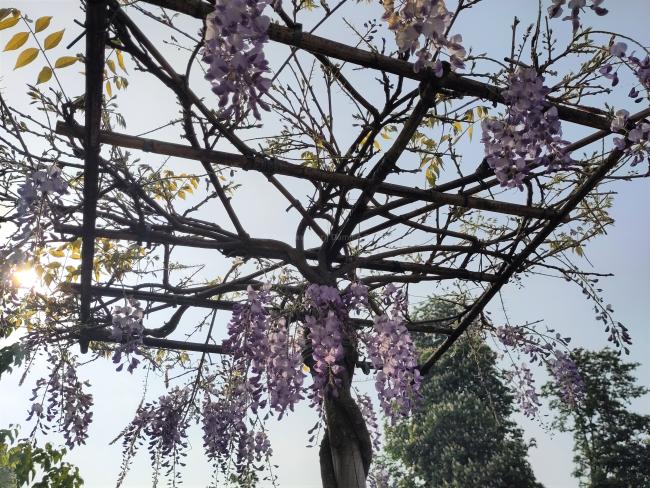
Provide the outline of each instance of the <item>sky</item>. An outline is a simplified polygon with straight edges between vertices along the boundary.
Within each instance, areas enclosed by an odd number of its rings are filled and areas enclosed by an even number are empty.
[[[650,330],[647,323],[647,306],[650,289],[650,262],[647,253],[650,243],[650,233],[645,212],[650,203],[646,180],[613,184],[611,189],[617,192],[612,214],[616,222],[606,236],[601,236],[588,246],[586,255],[594,270],[616,276],[602,280],[605,300],[613,305],[618,319],[629,327],[634,341],[629,359],[641,363],[637,373],[640,383],[650,387],[650,364],[646,352],[650,347]],[[112,444],[142,398],[144,381],[142,375],[117,374],[111,361],[96,361],[82,368],[82,375],[92,381],[95,400],[95,421],[91,427],[88,445],[71,451],[68,459],[80,467],[87,486],[101,488],[114,486],[121,460],[121,445],[119,439]],[[502,296],[510,323],[543,320],[549,326],[570,334],[574,343],[590,348],[599,348],[607,345],[601,324],[594,319],[591,304],[584,299],[579,289],[558,279],[538,276],[525,276],[505,287]],[[320,486],[316,448],[307,448],[307,431],[317,420],[315,413],[303,405],[291,416],[269,426],[280,487],[310,488]],[[508,55],[510,42],[510,23],[516,14],[524,24],[534,17],[538,3],[532,0],[486,0],[457,24],[456,32],[463,32],[464,44],[477,51]],[[244,184],[232,202],[255,237],[284,238],[296,225],[290,216],[277,213],[287,205],[258,175],[244,174],[241,180]],[[530,449],[530,460],[537,478],[549,488],[576,488],[578,482],[571,477],[571,438],[545,429],[546,417],[533,421],[517,416],[528,438],[535,438],[537,446]],[[117,101],[128,122],[127,133],[136,134],[152,129],[176,114],[175,103],[167,91],[149,78],[131,71],[129,93]],[[609,0],[610,14],[602,19],[586,13],[584,19],[598,30],[623,32],[648,44],[647,21],[650,16],[650,3],[646,0],[626,0],[625,5]],[[20,375],[3,376],[0,386],[0,428],[10,423],[20,423],[26,435],[30,429],[25,419],[33,381],[45,373],[46,364],[36,364],[25,385],[19,386]],[[76,1],[31,1],[9,2],[0,0],[0,7],[17,6],[33,18],[43,15],[54,15],[53,23],[66,28],[66,41],[73,38],[80,32],[71,19],[83,20]],[[24,100],[25,82],[33,82],[38,72],[38,65],[12,71],[15,56],[0,52],[0,90],[11,101]],[[211,470],[203,458],[199,426],[194,426],[183,485],[194,488],[208,486]],[[150,486],[151,465],[144,449],[136,459],[124,486],[137,488]],[[71,93],[78,93],[83,85],[79,66],[62,73],[62,82]],[[353,36],[343,26],[326,24],[316,33],[353,43]],[[286,49],[270,45],[267,51],[274,67],[286,56]],[[152,375],[147,386],[147,397],[157,396],[163,388],[161,379]],[[343,14],[352,24],[361,25],[364,19],[357,16],[361,6],[343,10]],[[601,100],[615,106],[635,110],[623,95]],[[650,398],[646,396],[633,404],[634,410],[650,414]],[[428,284],[413,288],[414,298],[423,298],[435,292]],[[151,21],[141,20],[141,26],[148,29],[162,46],[162,35]],[[226,261],[210,256],[210,272],[222,273]],[[565,135],[569,140],[579,138],[584,132],[565,123]],[[177,65],[184,57],[167,44],[163,50]],[[467,146],[466,155],[475,162],[481,155],[480,145]],[[184,256],[184,262],[205,263],[206,254],[195,253]],[[496,322],[505,319],[499,302],[489,306]],[[372,381],[360,375],[357,385],[361,391],[372,391]],[[555,30],[570,32],[570,23],[556,20]],[[342,114],[339,124],[345,124],[349,110],[342,106],[334,108]],[[163,130],[156,133],[156,138],[177,137],[176,132]],[[369,16],[380,17],[380,7],[368,7]],[[297,194],[307,186],[293,183],[290,189]],[[187,22],[190,33],[198,30],[198,24]],[[8,39],[6,32],[0,32],[0,46]],[[83,44],[77,44],[71,51],[83,51]],[[215,220],[225,216],[216,210]],[[176,162],[177,166],[196,163]],[[224,324],[228,317],[219,315]],[[209,97],[209,89],[201,92]]]

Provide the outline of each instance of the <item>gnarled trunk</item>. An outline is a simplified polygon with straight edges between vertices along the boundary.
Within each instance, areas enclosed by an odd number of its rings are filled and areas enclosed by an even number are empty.
[[[327,427],[320,448],[320,463],[323,488],[365,488],[372,455],[372,449],[370,436],[360,410],[351,395],[351,382],[357,357],[356,352],[353,347],[346,347],[346,370],[336,396],[329,394],[325,400],[324,407]]]

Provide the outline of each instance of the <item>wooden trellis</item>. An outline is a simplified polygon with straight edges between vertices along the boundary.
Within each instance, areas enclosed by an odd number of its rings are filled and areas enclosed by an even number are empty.
[[[89,341],[112,341],[105,327],[93,325],[93,305],[95,298],[130,296],[153,303],[230,310],[233,303],[212,298],[219,294],[246,289],[262,272],[223,283],[201,293],[173,290],[168,283],[160,283],[161,292],[137,288],[102,286],[92,283],[95,239],[102,238],[178,247],[211,249],[230,257],[264,258],[280,266],[292,266],[309,282],[332,284],[355,270],[373,271],[361,280],[372,287],[391,282],[461,280],[485,283],[485,290],[454,324],[409,322],[410,330],[446,335],[444,342],[420,367],[423,375],[473,323],[500,289],[529,263],[531,257],[559,225],[571,220],[571,213],[617,164],[623,153],[615,148],[561,201],[553,205],[518,204],[481,196],[499,184],[485,163],[478,162],[476,171],[426,190],[388,182],[413,135],[436,102],[436,93],[458,98],[473,97],[497,104],[504,103],[500,88],[450,71],[447,66],[441,79],[426,70],[415,73],[412,63],[303,32],[281,9],[277,11],[286,25],[272,24],[269,29],[269,40],[313,56],[381,127],[381,113],[359,93],[336,63],[341,62],[420,82],[419,92],[412,94],[413,102],[391,147],[373,164],[354,165],[353,158],[340,161],[334,171],[312,168],[261,153],[245,143],[214,114],[208,103],[203,101],[115,0],[88,0],[87,5],[85,126],[76,125],[72,117],[57,124],[56,133],[82,141],[84,164],[83,221],[78,225],[64,224],[56,229],[62,233],[83,238],[80,285],[70,285],[69,292],[80,295],[81,346],[86,351]],[[165,225],[149,224],[142,220],[113,219],[117,228],[97,227],[100,171],[111,171],[100,158],[100,144],[193,160],[203,167],[230,220],[232,230],[167,214]],[[144,69],[154,74],[178,98],[186,114],[199,114],[239,152],[229,153],[201,146],[195,134],[186,130],[187,145],[103,130],[101,109],[105,46],[115,47],[118,38],[121,49],[131,54]],[[262,173],[302,217],[295,245],[275,240],[249,237],[214,171],[213,165]],[[417,220],[423,215],[445,207],[449,213],[479,210],[521,218],[520,231],[497,243],[484,242],[474,236],[443,226],[431,226]],[[422,244],[374,254],[355,256],[342,252],[347,244],[358,238],[371,236],[400,225],[437,239],[435,244]],[[595,129],[592,134],[570,145],[567,150],[576,151],[611,134],[608,113],[595,108],[563,104],[550,100],[564,121]],[[156,329],[149,329],[143,344],[154,347],[213,353],[223,353],[220,345],[172,340]],[[145,2],[203,20],[213,7],[199,0],[149,0]],[[310,182],[320,196],[306,208],[277,180],[277,175]],[[321,246],[305,250],[301,238],[308,227],[323,240]],[[326,232],[317,222],[331,208],[338,209],[332,231]],[[416,252],[431,254],[424,262],[408,261],[403,257]],[[341,467],[335,467],[338,486],[347,486]],[[649,108],[630,117],[630,124],[650,115]],[[384,220],[355,233],[359,225],[375,218]],[[416,202],[421,206],[400,215],[394,212]],[[453,256],[446,265],[435,262],[438,254]],[[134,188],[134,199],[146,197]],[[387,201],[381,204],[375,196],[382,195]],[[359,319],[358,327],[369,325]],[[482,267],[475,268],[478,257]]]

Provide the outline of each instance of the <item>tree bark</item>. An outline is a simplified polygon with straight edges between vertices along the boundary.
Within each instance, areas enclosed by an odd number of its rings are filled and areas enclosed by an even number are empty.
[[[323,488],[366,488],[366,481],[372,457],[372,449],[370,437],[367,427],[360,410],[351,395],[351,383],[358,354],[352,346],[347,346],[346,351],[346,367],[343,378],[336,395],[330,394],[325,398],[324,407],[327,428],[320,449],[320,460]]]

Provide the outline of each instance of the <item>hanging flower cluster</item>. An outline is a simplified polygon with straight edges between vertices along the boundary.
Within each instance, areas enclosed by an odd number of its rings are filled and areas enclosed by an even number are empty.
[[[270,89],[271,80],[263,75],[269,71],[269,66],[264,54],[263,48],[268,39],[269,16],[263,15],[264,8],[270,4],[271,0],[214,0],[214,11],[207,16],[206,21],[205,43],[203,53],[203,61],[209,65],[206,76],[212,85],[212,91],[219,97],[220,117],[224,119],[234,117],[240,120],[250,109],[257,119],[261,118],[259,108],[268,111],[269,107],[261,98]]]
[[[561,397],[564,402],[571,406],[576,406],[580,400],[584,397],[585,391],[585,386],[576,363],[567,353],[560,351],[556,351],[553,359],[549,361],[549,365],[551,373],[554,378]]]
[[[562,397],[569,405],[574,406],[584,388],[583,382],[570,357],[566,352],[571,339],[563,336],[552,329],[548,329],[544,334],[522,327],[505,326],[495,328],[494,335],[504,346],[527,355],[530,362],[548,366],[555,380],[557,387],[562,392]],[[513,384],[517,401],[525,415],[534,418],[540,404],[533,377],[529,367],[523,364],[506,373],[508,381]]]
[[[307,313],[305,317],[305,325],[309,332],[309,340],[312,348],[313,368],[313,383],[312,390],[309,395],[313,406],[320,406],[327,393],[336,395],[341,383],[344,370],[343,362],[345,354],[344,347],[344,322],[347,317],[347,311],[338,290],[331,286],[311,284],[305,294],[307,302]]]
[[[262,396],[267,392],[269,407],[279,413],[281,419],[287,409],[292,410],[297,402],[302,399],[303,374],[300,368],[302,362],[298,343],[290,338],[283,319],[273,320],[267,309],[272,300],[269,285],[258,291],[249,286],[246,302],[236,307],[228,327],[228,338],[224,343],[224,348],[232,352],[234,368],[248,378],[246,386],[249,397],[249,406],[254,413],[267,405],[267,400]]]
[[[524,415],[530,418],[535,418],[541,404],[531,369],[526,364],[522,364],[511,370],[505,372],[505,379],[512,387],[515,394],[516,401]]]
[[[495,337],[505,346],[520,351],[529,356],[530,362],[541,364],[549,358],[555,350],[568,348],[571,338],[562,336],[553,329],[548,329],[545,334],[540,334],[539,332],[522,327],[514,326],[504,326],[495,328]]]
[[[162,396],[156,401],[142,405],[138,409],[134,418],[124,432],[123,443],[125,453],[129,451],[136,442],[141,439],[147,439],[148,448],[152,461],[156,465],[156,459],[159,455],[162,460],[162,467],[168,469],[168,473],[172,471],[174,464],[178,458],[186,455],[185,451],[188,445],[186,440],[187,432],[190,422],[185,410],[190,393],[188,388],[174,388],[167,394]]]
[[[615,115],[610,127],[613,132],[625,132],[625,137],[614,137],[614,145],[620,150],[625,152],[625,154],[632,157],[631,166],[635,166],[647,158],[650,165],[650,123],[646,121],[638,121],[628,132],[626,128],[628,123],[629,112],[625,110],[618,110]]]
[[[482,123],[483,134],[482,138],[485,148],[486,160],[503,187],[523,189],[523,179],[534,167],[545,166],[551,171],[570,165],[571,159],[564,149],[568,143],[562,139],[561,125],[556,107],[547,107],[546,97],[550,91],[544,84],[544,78],[531,68],[523,68],[509,76],[508,87],[502,93],[508,109],[505,119],[484,119]]]
[[[357,394],[357,402],[360,410],[369,432],[373,448],[379,452],[381,445],[381,438],[378,421],[370,396],[363,394]]]
[[[48,424],[54,421],[58,422],[58,429],[63,435],[67,446],[71,448],[83,444],[88,436],[87,431],[92,419],[93,398],[91,394],[84,392],[84,387],[91,386],[87,381],[83,382],[78,379],[76,372],[75,365],[63,359],[50,355],[48,361],[51,366],[50,374],[48,379],[40,378],[32,392],[32,406],[27,420],[34,418],[38,419],[37,429],[39,427],[45,432],[49,428]],[[47,402],[46,408],[43,406]]]
[[[216,462],[223,473],[227,472],[232,462],[238,476],[243,477],[248,473],[262,467],[261,463],[271,455],[271,446],[266,434],[260,430],[256,431],[247,425],[248,397],[245,384],[240,377],[232,377],[233,384],[229,384],[220,392],[213,390],[205,395],[202,411],[204,445],[208,458]]]
[[[269,403],[270,407],[280,414],[278,419],[282,418],[287,409],[293,411],[294,405],[303,398],[302,391],[304,376],[301,370],[302,359],[299,344],[295,341],[290,340],[284,319],[280,319],[275,329],[269,333],[269,355],[266,362],[266,369],[268,381]]]
[[[144,329],[143,322],[144,312],[137,300],[129,299],[126,305],[122,307],[115,307],[112,316],[112,327],[110,335],[118,344],[114,351],[112,359],[113,363],[118,364],[117,371],[121,371],[124,366],[122,359],[123,355],[127,357],[127,371],[131,374],[141,361],[134,356],[142,355],[140,348],[143,342],[143,335]]]
[[[567,20],[572,22],[574,36],[580,26],[580,13],[587,5],[587,0],[568,0],[569,15],[564,17],[563,20]],[[548,9],[548,13],[551,18],[558,18],[563,12],[563,6],[567,4],[567,0],[552,0],[552,5]],[[597,15],[602,16],[607,14],[608,10],[600,5],[604,4],[604,0],[591,0],[589,6]]]
[[[53,164],[46,168],[37,170],[30,174],[18,191],[19,199],[17,206],[17,213],[20,218],[35,210],[37,203],[43,201],[46,197],[51,196],[57,198],[67,193],[68,185],[63,178],[61,169],[57,166]]]
[[[404,316],[407,307],[406,298],[401,290],[396,289],[393,285],[388,285],[384,292],[384,304],[389,307],[389,311],[375,318],[372,332],[365,337],[369,356],[374,368],[378,370],[375,383],[381,406],[385,414],[393,421],[398,417],[405,415],[414,410],[422,380],[417,365],[417,357],[414,344],[406,327]]]
[[[384,0],[383,4],[385,11],[384,17],[390,30],[394,31],[398,48],[400,53],[414,54],[418,57],[413,68],[417,72],[429,67],[440,78],[443,74],[443,65],[437,54],[443,49],[448,54],[452,69],[460,69],[464,68],[465,49],[462,45],[462,36],[458,34],[448,38],[447,33],[453,18],[453,14],[447,10],[444,0],[403,0],[399,2],[401,8],[395,9],[395,0]]]

